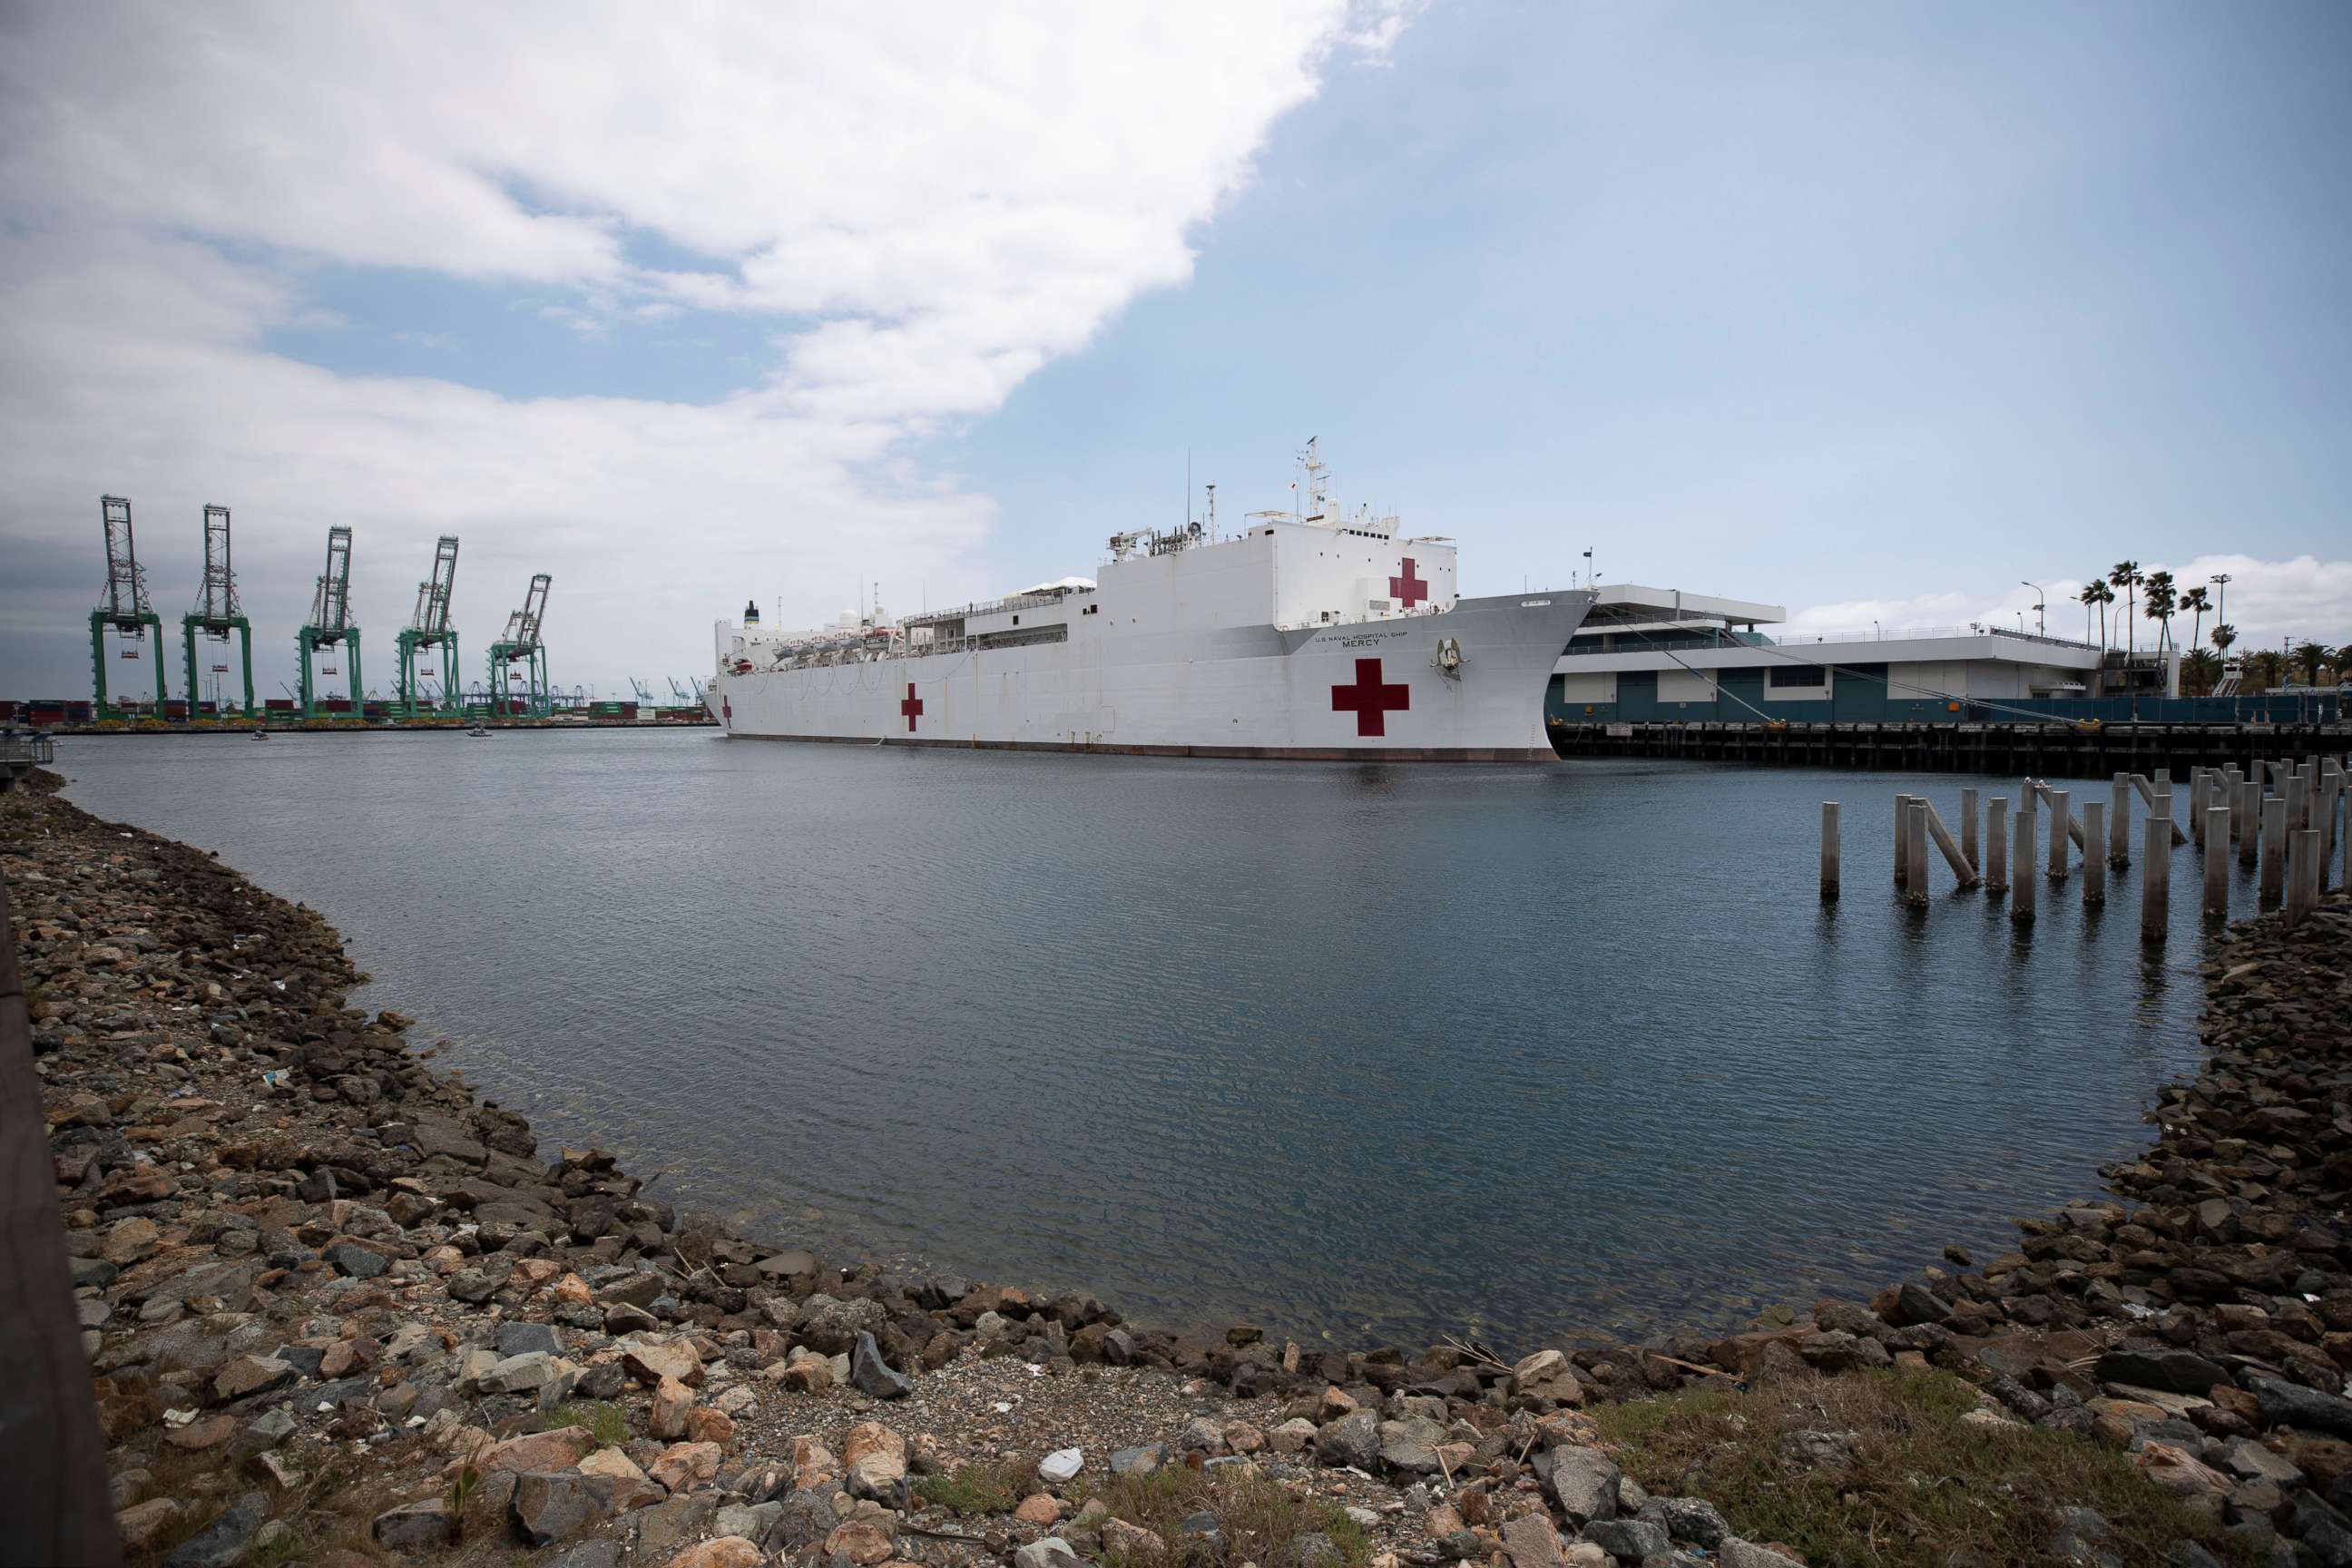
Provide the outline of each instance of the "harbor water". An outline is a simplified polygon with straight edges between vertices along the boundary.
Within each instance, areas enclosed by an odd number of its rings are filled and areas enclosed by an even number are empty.
[[[1303,1339],[1413,1342],[1469,1328],[1513,1350],[1565,1331],[1729,1325],[1769,1304],[1874,1288],[1961,1243],[1986,1254],[2014,1244],[2013,1217],[2097,1191],[2096,1165],[2141,1148],[2154,1089],[2194,1065],[2202,943],[2192,850],[2175,851],[2170,941],[2142,947],[2137,868],[2111,876],[2105,910],[2083,908],[2079,880],[2041,887],[2039,921],[2017,929],[2000,899],[1955,891],[1939,858],[1927,909],[1902,906],[1890,885],[1893,796],[1926,794],[1951,818],[1965,784],[2016,800],[2019,781],[1604,761],[1497,768],[1165,761],[728,742],[709,731],[75,739],[58,747],[70,798],[96,813],[189,840],[336,923],[373,980],[357,1000],[409,1014],[486,1094],[529,1115],[543,1137],[615,1149],[667,1199],[723,1214],[779,1242],[1013,1283],[1096,1290],[1135,1317],[1182,1326],[1248,1319]],[[1819,802],[1844,803],[1844,897],[1816,897]]]

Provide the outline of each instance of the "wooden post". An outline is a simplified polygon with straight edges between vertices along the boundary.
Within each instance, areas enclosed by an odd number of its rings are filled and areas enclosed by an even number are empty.
[[[1908,797],[1905,823],[1905,856],[1911,879],[1906,896],[1914,903],[1926,904],[1929,889],[1929,875],[1927,850],[1927,802],[1922,797]]]
[[[2006,798],[1995,796],[1988,803],[1985,885],[1990,892],[2005,892],[2008,883],[2008,802]]]
[[[0,1558],[10,1563],[118,1565],[122,1553],[107,1487],[107,1467],[65,1247],[48,1137],[32,1053],[27,997],[19,973],[5,880],[0,880],[0,1520],[7,1521]]]
[[[2108,859],[2112,865],[2121,867],[2129,865],[2130,805],[2132,795],[2128,774],[2118,773],[2114,777],[2110,807]]]
[[[2228,917],[2230,880],[2228,832],[2229,816],[2227,807],[2209,808],[2203,872],[2203,911],[2209,919],[2226,921]]]
[[[2263,903],[2278,902],[2284,889],[2291,805],[2287,799],[2273,794],[2263,801],[2260,837],[2261,863],[2258,896]]]
[[[1834,901],[1839,896],[1840,847],[1839,836],[1839,803],[1825,802],[1822,804],[1820,868],[1821,897],[1826,901]]]
[[[2292,833],[2285,906],[2283,914],[2284,923],[2291,928],[2298,925],[2313,912],[2317,901],[2318,835],[2315,829],[2302,828]]]
[[[2105,837],[2105,804],[2095,800],[2086,800],[2084,809],[2084,827],[2087,847],[2084,863],[2084,900],[2086,907],[2104,904],[2106,862],[2097,847]]]
[[[1969,866],[1972,875],[1981,876],[1982,862],[1979,856],[1978,793],[1975,787],[1964,787],[1961,792],[1959,846],[1962,855]]]
[[[2011,878],[2011,916],[2014,921],[2030,922],[2035,918],[2034,859],[2036,814],[2030,808],[2032,803],[2029,794],[2017,816]]]
[[[2144,942],[2162,942],[2168,934],[2168,854],[2169,846],[2163,825],[2151,816],[2146,823],[2144,829],[2141,928]]]
[[[2049,795],[2053,826],[2049,833],[2047,874],[2052,880],[2063,882],[2068,877],[2070,869],[2068,847],[2070,831],[2074,826],[2070,807],[2070,791],[2052,791]]]

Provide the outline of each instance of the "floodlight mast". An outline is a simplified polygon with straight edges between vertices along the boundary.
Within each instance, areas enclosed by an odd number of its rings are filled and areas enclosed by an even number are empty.
[[[110,494],[100,499],[108,566],[103,602],[89,617],[95,693],[94,710],[100,719],[124,718],[124,710],[110,699],[107,680],[106,634],[110,629],[134,644],[144,643],[148,628],[153,628],[156,655],[155,707],[160,710],[168,699],[168,686],[162,647],[162,622],[150,602],[142,571],[137,563],[131,501]],[[137,647],[125,647],[122,657],[129,660],[138,658]]]

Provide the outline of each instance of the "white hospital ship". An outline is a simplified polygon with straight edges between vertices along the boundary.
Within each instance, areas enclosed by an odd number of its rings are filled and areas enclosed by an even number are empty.
[[[1112,535],[1098,580],[1062,578],[995,601],[890,621],[878,608],[834,626],[793,635],[761,627],[755,605],[715,628],[717,667],[704,700],[730,737],[1248,758],[1474,762],[1553,761],[1542,711],[1547,682],[1594,597],[1585,589],[1458,598],[1455,544],[1444,537],[1398,538],[1397,519],[1333,509],[1309,442],[1303,511],[1251,513],[1244,531],[1221,539],[1210,524]]]

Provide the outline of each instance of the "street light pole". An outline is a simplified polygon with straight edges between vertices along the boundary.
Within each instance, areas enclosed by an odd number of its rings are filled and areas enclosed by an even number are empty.
[[[2217,626],[2226,624],[2226,585],[2231,578],[2230,574],[2216,574],[2209,581],[2221,589],[2216,612]]]
[[[2025,580],[2021,580],[2021,584],[2033,588],[2037,595],[2037,603],[2032,606],[2037,614],[2037,624],[2040,634],[2046,637],[2046,594],[2041,585]]]

